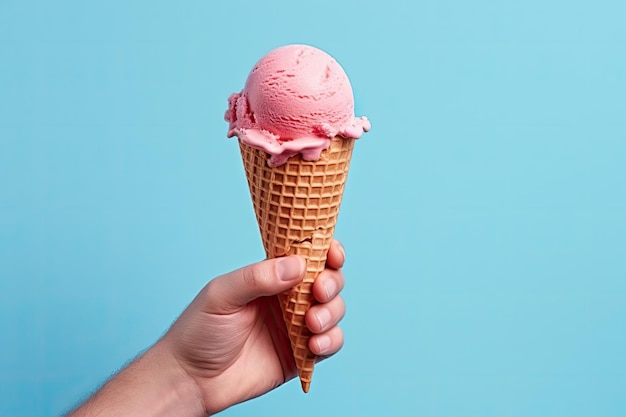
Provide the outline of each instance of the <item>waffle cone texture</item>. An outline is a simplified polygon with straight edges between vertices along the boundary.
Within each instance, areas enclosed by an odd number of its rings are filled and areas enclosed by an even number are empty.
[[[308,392],[312,377],[316,356],[310,351],[308,344],[311,333],[305,324],[305,314],[315,302],[312,290],[313,282],[325,268],[327,255],[333,236],[347,177],[350,161],[355,140],[337,137],[332,140],[329,148],[323,151],[318,161],[305,161],[298,155],[292,157],[284,164],[278,167],[269,167],[267,163],[269,156],[266,152],[250,147],[240,140],[239,144],[251,196],[267,258],[273,258],[290,255],[299,255],[306,259],[307,268],[304,280],[290,290],[278,295],[303,391]]]

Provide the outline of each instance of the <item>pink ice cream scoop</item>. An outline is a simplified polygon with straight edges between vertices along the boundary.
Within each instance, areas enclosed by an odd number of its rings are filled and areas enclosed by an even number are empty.
[[[305,45],[288,45],[276,49],[264,56],[253,68],[241,93],[234,93],[229,98],[229,107],[225,114],[225,119],[229,124],[228,137],[237,136],[245,143],[255,148],[263,150],[272,156],[267,163],[271,166],[283,165],[292,155],[301,154],[304,160],[317,160],[323,150],[328,147],[333,137],[357,138],[370,129],[370,123],[366,117],[355,117],[353,93],[349,80],[343,69],[331,56],[316,48]]]

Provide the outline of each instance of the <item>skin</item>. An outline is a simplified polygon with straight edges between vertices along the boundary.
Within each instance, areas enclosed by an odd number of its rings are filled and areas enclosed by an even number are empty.
[[[290,288],[303,279],[305,271],[305,261],[297,255],[260,262],[215,278],[206,285],[163,337],[150,348],[123,369],[69,416],[74,417],[99,416],[169,416],[196,417],[214,414],[238,403],[260,396],[294,378],[297,374],[276,294]],[[306,323],[313,334],[309,343],[310,349],[321,359],[335,354],[343,346],[343,334],[338,324],[345,314],[345,304],[339,293],[344,287],[344,278],[340,269],[345,262],[345,253],[339,241],[333,241],[328,253],[327,268],[314,282],[313,293],[318,303],[306,313]]]

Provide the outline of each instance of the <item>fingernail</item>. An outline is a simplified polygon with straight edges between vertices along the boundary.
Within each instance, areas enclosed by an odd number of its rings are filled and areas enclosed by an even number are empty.
[[[298,278],[302,278],[304,271],[304,265],[305,261],[299,257],[295,256],[287,256],[289,257],[280,258],[277,263],[277,270],[279,277],[282,281],[290,281],[294,280]]]
[[[316,317],[320,325],[320,330],[323,330],[330,320],[331,319],[331,315],[329,311],[325,308],[322,308],[317,312]]]
[[[318,335],[316,338],[317,344],[319,351],[320,355],[324,353],[329,349],[331,344],[331,340],[329,336],[327,335]]]
[[[337,287],[337,285],[334,279],[327,279],[324,286],[324,287],[328,301],[329,300],[336,295]]]

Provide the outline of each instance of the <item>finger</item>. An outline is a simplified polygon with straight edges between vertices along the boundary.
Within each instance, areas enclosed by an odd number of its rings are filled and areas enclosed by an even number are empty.
[[[337,270],[328,269],[323,271],[313,283],[313,294],[317,302],[326,303],[334,298],[344,287],[344,276],[342,270]]]
[[[306,266],[305,260],[298,256],[289,256],[264,261],[247,266],[216,278],[207,285],[205,299],[207,312],[222,314],[226,314],[239,309],[254,300],[262,296],[275,295],[292,287],[304,277]]]
[[[338,296],[327,303],[315,305],[308,310],[305,317],[306,324],[310,331],[315,334],[319,334],[324,332],[337,325],[344,316],[346,311],[345,303],[342,297]]]
[[[321,334],[313,335],[309,340],[309,347],[313,353],[319,357],[326,357],[335,354],[340,350],[344,343],[344,337],[342,329],[338,325]]]
[[[333,239],[330,246],[327,257],[327,267],[333,269],[339,269],[344,266],[345,258],[345,250],[342,244],[337,240]]]

